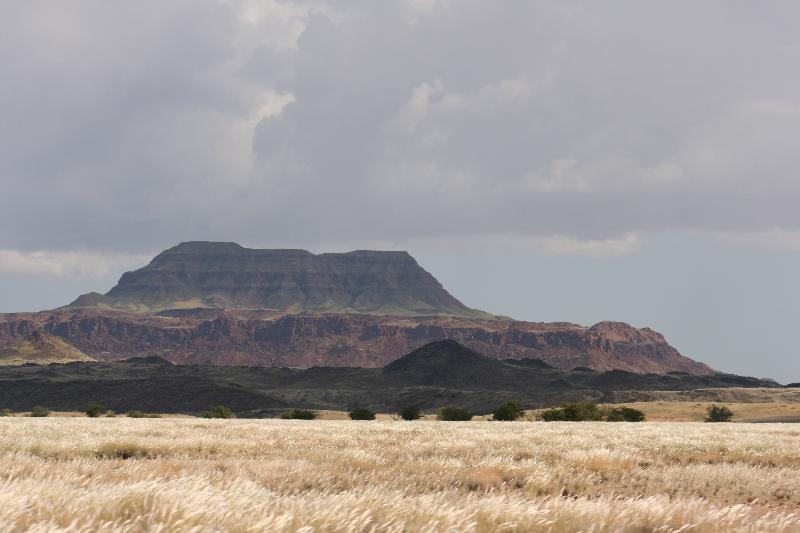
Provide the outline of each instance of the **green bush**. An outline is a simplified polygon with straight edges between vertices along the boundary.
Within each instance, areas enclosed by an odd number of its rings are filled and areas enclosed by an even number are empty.
[[[131,410],[126,413],[126,416],[130,418],[161,418],[161,416],[157,414],[149,414],[144,412],[140,410]]]
[[[12,412],[10,409],[4,408],[5,409],[0,409],[0,417],[6,417],[11,416]]]
[[[89,417],[95,418],[100,416],[106,413],[106,409],[101,404],[95,403],[90,403],[85,410],[85,414]]]
[[[361,407],[355,407],[348,412],[350,419],[355,420],[375,420],[375,413],[367,408]]]
[[[437,418],[442,421],[470,421],[473,417],[472,413],[463,408],[450,406],[441,408]]]
[[[304,409],[291,409],[281,414],[280,418],[284,419],[314,420],[317,416],[317,413],[313,411]]]
[[[410,421],[417,420],[421,417],[420,409],[414,406],[407,406],[400,409],[398,413],[399,417],[406,421]]]
[[[733,413],[727,406],[723,406],[711,405],[707,410],[707,416],[705,420],[707,422],[729,422],[733,415]]]
[[[558,408],[549,409],[541,413],[541,419],[545,421],[599,421],[604,419],[604,412],[595,404],[591,402],[580,402],[578,403],[572,403],[564,404]]]
[[[51,411],[47,408],[42,406],[35,406],[31,409],[30,416],[33,417],[48,417]]]
[[[541,420],[548,422],[553,421],[562,421],[566,420],[563,408],[551,408],[541,412],[539,416]]]
[[[520,418],[524,415],[524,411],[516,402],[510,401],[493,410],[493,420],[498,421],[514,421]]]
[[[548,409],[541,413],[540,418],[545,421],[597,421],[620,422],[640,422],[645,420],[645,413],[639,410],[627,407],[614,408],[607,410],[601,409],[597,404],[590,402],[581,402],[564,404],[557,408]]]
[[[610,422],[641,422],[645,420],[645,413],[642,411],[637,409],[625,407],[624,407],[610,409],[606,414],[606,420]]]
[[[204,418],[213,418],[228,419],[235,418],[235,414],[227,407],[222,405],[218,405],[204,412],[203,415]]]

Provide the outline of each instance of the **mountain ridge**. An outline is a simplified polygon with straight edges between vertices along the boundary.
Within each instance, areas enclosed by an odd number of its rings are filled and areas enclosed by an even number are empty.
[[[301,249],[249,249],[234,242],[186,241],[163,251],[142,268],[124,273],[107,294],[86,293],[65,307],[49,312],[0,316],[0,347],[36,329],[59,336],[95,357],[109,361],[156,355],[176,364],[313,367],[381,367],[430,342],[450,338],[494,359],[531,359],[562,369],[584,367],[596,370],[621,370],[642,373],[685,372],[702,376],[714,373],[708,366],[681,355],[661,334],[649,328],[636,328],[621,322],[601,322],[590,327],[567,323],[537,323],[518,321],[467,307],[450,293],[406,251],[359,251],[315,254]]]

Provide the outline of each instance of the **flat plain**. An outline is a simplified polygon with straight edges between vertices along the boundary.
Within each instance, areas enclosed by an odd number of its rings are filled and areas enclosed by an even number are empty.
[[[5,531],[521,531],[800,531],[800,428],[790,424],[616,423],[473,422],[323,421],[85,418],[9,418],[0,418],[0,530]]]

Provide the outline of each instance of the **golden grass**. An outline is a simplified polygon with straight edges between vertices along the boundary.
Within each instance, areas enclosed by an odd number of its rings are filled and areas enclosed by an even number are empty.
[[[800,427],[782,424],[607,423],[373,422],[324,421],[85,418],[2,418],[0,428],[0,531],[496,531],[800,531]]]

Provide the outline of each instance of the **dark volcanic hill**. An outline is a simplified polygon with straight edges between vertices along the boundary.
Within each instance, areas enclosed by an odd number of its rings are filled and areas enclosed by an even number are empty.
[[[309,312],[322,313],[369,313],[381,315],[435,315],[490,316],[486,313],[470,309],[447,292],[435,278],[421,267],[407,252],[371,251],[314,254],[303,250],[281,249],[247,249],[235,243],[211,242],[186,242],[160,253],[145,267],[123,275],[116,286],[104,295],[93,293],[81,296],[67,307],[72,308],[106,307],[141,312],[186,308],[217,308],[275,310],[287,313]]]
[[[387,365],[383,370],[384,378],[390,381],[408,385],[454,387],[485,385],[492,381],[513,379],[519,372],[514,368],[498,360],[484,356],[450,339],[427,344],[400,358]]]

